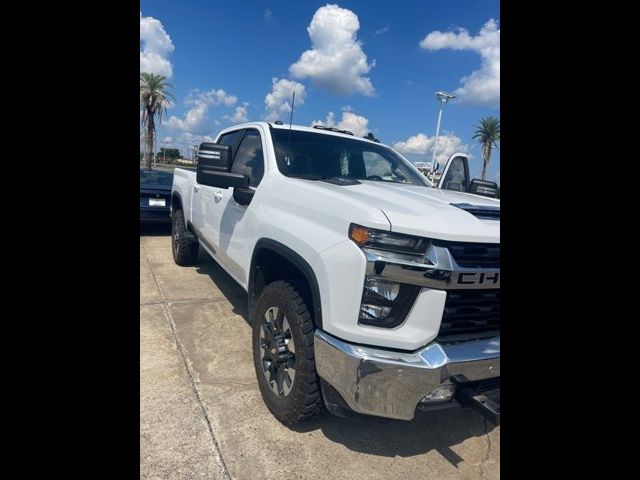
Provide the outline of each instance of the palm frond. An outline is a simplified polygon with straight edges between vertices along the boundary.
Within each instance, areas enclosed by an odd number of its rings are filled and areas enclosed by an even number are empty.
[[[158,123],[161,123],[162,117],[167,114],[167,109],[174,105],[175,99],[168,89],[173,87],[164,76],[143,72],[140,75],[140,104],[142,109],[141,122],[143,125],[147,125],[151,116],[158,119]]]

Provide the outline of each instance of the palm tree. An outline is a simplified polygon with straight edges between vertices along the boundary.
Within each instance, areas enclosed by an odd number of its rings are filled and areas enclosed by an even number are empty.
[[[481,178],[484,180],[486,175],[486,169],[490,162],[491,153],[494,146],[498,149],[500,141],[500,120],[492,116],[481,119],[479,123],[476,127],[475,133],[472,138],[477,140],[482,147],[482,155],[484,160],[482,174]]]
[[[150,168],[152,164],[155,133],[155,119],[158,118],[158,124],[161,124],[162,116],[172,104],[171,101],[175,98],[166,90],[173,86],[165,80],[167,79],[163,76],[149,73],[140,73],[140,95],[141,117],[141,123],[145,128],[145,142],[146,146],[145,157],[145,167]]]

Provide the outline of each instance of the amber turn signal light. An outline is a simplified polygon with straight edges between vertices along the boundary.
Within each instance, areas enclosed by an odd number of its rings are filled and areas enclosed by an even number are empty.
[[[350,239],[359,245],[365,245],[370,239],[370,230],[364,227],[357,225],[352,224],[350,228],[349,235]]]

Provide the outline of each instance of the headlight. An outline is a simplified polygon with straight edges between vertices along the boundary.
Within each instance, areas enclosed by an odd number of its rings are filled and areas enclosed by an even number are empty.
[[[349,231],[349,238],[361,247],[367,247],[382,250],[412,254],[425,254],[430,241],[425,238],[373,229],[351,223]]]
[[[372,295],[381,297],[391,302],[395,300],[398,296],[400,288],[400,284],[385,281],[370,277],[366,277],[365,282],[365,291]]]
[[[420,290],[420,286],[391,282],[372,275],[365,278],[359,317],[359,324],[384,328],[393,328],[402,324],[405,320],[415,301]],[[349,230],[349,238],[362,248],[368,248],[396,253],[404,259],[415,261],[423,258],[431,241],[425,238],[368,228],[351,223]]]
[[[403,323],[410,310],[413,305],[421,287],[411,285],[394,283],[373,277],[367,276],[365,280],[361,304],[359,319],[359,323],[366,325],[387,328],[393,328]]]

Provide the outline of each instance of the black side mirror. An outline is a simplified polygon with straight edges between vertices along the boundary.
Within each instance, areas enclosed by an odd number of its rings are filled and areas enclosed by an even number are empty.
[[[235,173],[230,173],[232,155],[231,154],[231,146],[211,143],[202,143],[199,148],[198,153],[198,161],[196,179],[198,184],[222,188],[245,188],[249,186],[249,178],[244,175]]]
[[[228,172],[230,171],[232,158],[232,150],[230,146],[221,144],[209,143],[202,143],[198,150],[198,166],[202,165],[209,170]]]
[[[233,192],[233,197],[236,202],[241,205],[246,206],[250,204],[253,198],[255,191],[249,188],[235,188]]]
[[[469,193],[485,196],[492,198],[497,198],[498,194],[498,187],[496,182],[478,179],[472,179],[470,183],[469,189]]]

